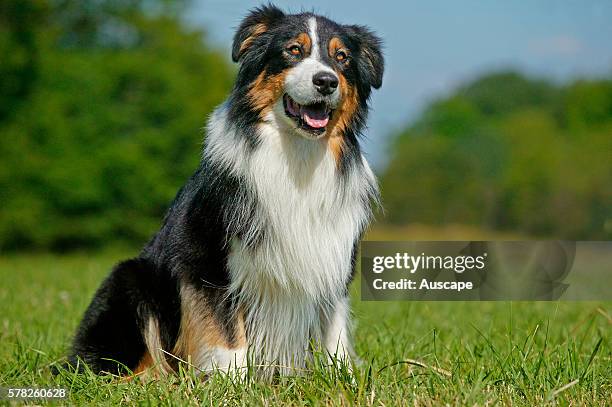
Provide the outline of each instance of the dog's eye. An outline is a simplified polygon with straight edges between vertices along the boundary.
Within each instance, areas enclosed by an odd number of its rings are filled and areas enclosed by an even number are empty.
[[[298,57],[302,55],[302,50],[300,46],[296,45],[291,45],[287,50],[289,54],[293,56]]]
[[[347,62],[348,58],[348,56],[345,51],[340,50],[338,52],[337,50],[335,57],[338,62],[343,63]]]

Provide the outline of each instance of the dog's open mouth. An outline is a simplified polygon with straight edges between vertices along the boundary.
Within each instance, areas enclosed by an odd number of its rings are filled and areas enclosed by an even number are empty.
[[[283,98],[283,102],[286,115],[295,121],[298,127],[316,135],[320,135],[324,132],[333,112],[325,102],[319,102],[308,105],[301,105],[294,101],[289,95],[285,94]]]

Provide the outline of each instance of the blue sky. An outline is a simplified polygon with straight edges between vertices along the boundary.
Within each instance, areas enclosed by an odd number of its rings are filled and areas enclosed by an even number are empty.
[[[313,10],[342,23],[369,25],[384,39],[387,65],[383,87],[373,95],[371,114],[364,149],[370,161],[379,169],[386,163],[386,147],[390,135],[414,118],[428,102],[447,93],[463,82],[483,72],[497,69],[514,68],[532,75],[563,81],[578,77],[605,76],[612,74],[612,1],[461,1],[389,1],[312,0],[308,1],[274,1],[276,5],[288,11]],[[228,60],[233,33],[248,9],[263,2],[223,0],[192,0],[187,18],[190,23],[206,31],[210,40],[219,48],[227,50]]]

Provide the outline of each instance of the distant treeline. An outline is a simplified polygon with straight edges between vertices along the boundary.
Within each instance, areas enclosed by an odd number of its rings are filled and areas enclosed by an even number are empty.
[[[484,76],[458,89],[449,97],[432,103],[415,123],[397,135],[391,149],[391,162],[382,177],[382,188],[387,222],[397,224],[419,223],[436,224],[460,223],[477,225],[491,229],[516,231],[527,235],[573,239],[610,239],[612,235],[612,80],[581,80],[561,87],[543,80],[530,79],[513,72],[502,72]]]
[[[77,247],[96,247],[120,241],[143,244],[160,223],[163,215],[178,189],[197,167],[201,150],[202,128],[209,113],[227,95],[234,74],[227,55],[210,49],[201,33],[185,29],[179,18],[181,3],[164,0],[99,1],[95,0],[1,0],[0,5],[0,249],[50,249],[65,250]]]

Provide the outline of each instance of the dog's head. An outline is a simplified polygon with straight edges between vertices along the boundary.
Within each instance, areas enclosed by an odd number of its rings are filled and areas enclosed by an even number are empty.
[[[324,17],[308,13],[289,15],[274,6],[264,6],[254,10],[244,19],[234,37],[232,57],[240,66],[235,90],[246,95],[246,106],[257,120],[264,121],[269,113],[276,114],[300,136],[310,139],[319,139],[326,136],[342,136],[349,130],[358,134],[365,119],[371,88],[379,88],[382,83],[384,61],[381,51],[381,40],[369,30],[362,26],[338,24]]]

